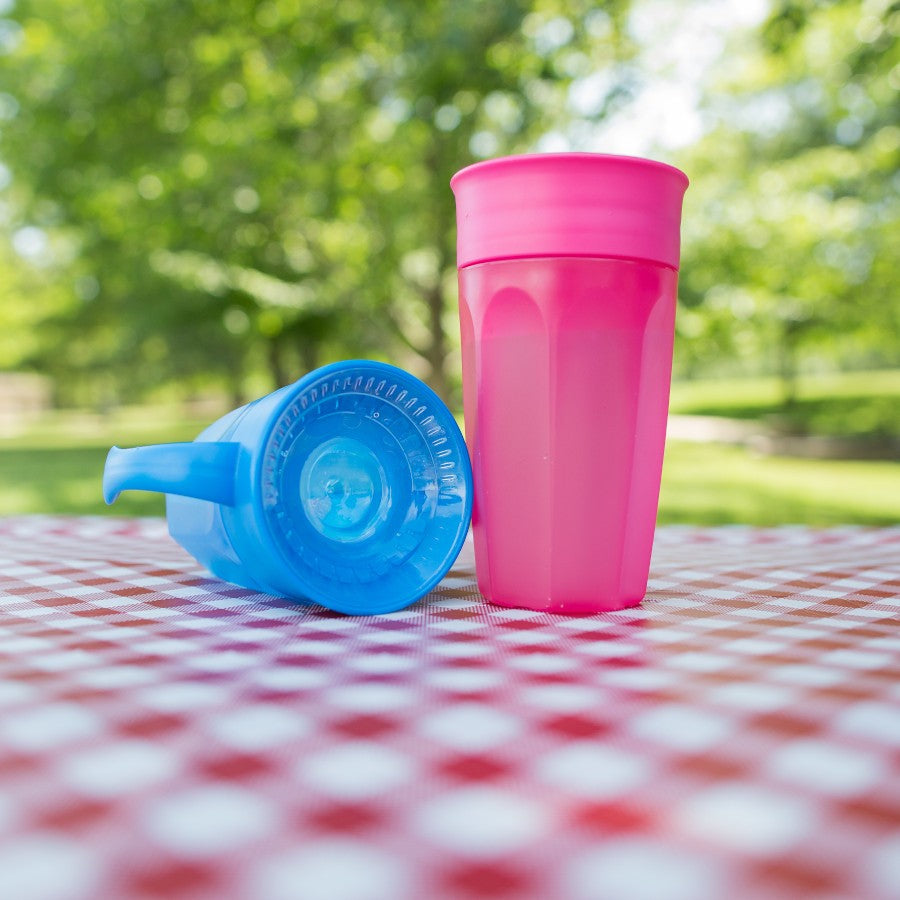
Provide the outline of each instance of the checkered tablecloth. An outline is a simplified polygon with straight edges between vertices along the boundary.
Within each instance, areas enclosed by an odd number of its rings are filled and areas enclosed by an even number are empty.
[[[489,607],[476,594],[470,546],[434,593],[407,610],[380,617],[350,618],[239,589],[211,578],[170,541],[160,520],[28,517],[0,520],[0,899],[5,900],[433,900],[699,900],[900,898],[900,529],[664,528],[658,532],[648,597],[632,611],[576,618]]]

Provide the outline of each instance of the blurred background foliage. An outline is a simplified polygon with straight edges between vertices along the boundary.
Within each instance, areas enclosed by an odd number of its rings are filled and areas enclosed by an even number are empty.
[[[10,110],[0,138],[0,157],[10,170],[7,219],[20,250],[43,265],[47,291],[31,292],[32,303],[45,307],[41,341],[12,361],[53,374],[61,403],[134,401],[164,383],[185,390],[219,381],[238,401],[255,375],[265,373],[269,388],[332,358],[365,355],[398,357],[448,398],[455,393],[455,214],[448,182],[454,171],[479,156],[527,149],[567,114],[566,89],[578,75],[599,67],[613,71],[631,52],[622,27],[626,4],[495,2],[460,0],[346,0],[328,5],[299,0],[257,2],[185,0],[21,0],[11,9],[1,76]]]
[[[685,222],[687,246],[681,283],[680,361],[687,371],[704,371],[726,358],[728,365],[780,373],[787,400],[795,398],[797,374],[802,370],[883,367],[897,364],[900,317],[896,280],[900,227],[900,51],[900,3],[880,2],[785,2],[775,4],[755,35],[719,65],[705,99],[710,131],[684,155],[694,183]]]
[[[465,164],[505,153],[565,149],[640,153],[678,164],[689,173],[676,345],[676,378],[685,381],[774,376],[775,390],[711,397],[675,389],[675,411],[790,423],[790,428],[900,437],[900,381],[878,377],[814,398],[804,389],[828,373],[900,367],[900,313],[896,285],[900,204],[900,2],[876,0],[333,0],[0,0],[0,370],[44,375],[58,416],[8,439],[6,509],[93,509],[96,499],[74,474],[101,463],[76,454],[124,433],[146,440],[193,436],[198,422],[334,359],[363,356],[388,360],[416,372],[458,409],[460,399],[453,204],[448,178]],[[897,464],[887,463],[850,493],[882,494],[880,511],[855,514],[850,505],[794,519],[884,521],[898,518],[884,498]],[[665,506],[681,488],[664,489],[664,517],[767,521],[765,510]],[[655,83],[693,91],[691,117],[649,102],[646,88]],[[55,500],[15,499],[33,469],[36,485],[70,466]],[[126,410],[137,403],[153,427],[135,434]],[[29,451],[48,444],[72,453],[40,462]],[[686,30],[689,20],[718,21],[717,30]],[[689,85],[683,67],[696,57]]]

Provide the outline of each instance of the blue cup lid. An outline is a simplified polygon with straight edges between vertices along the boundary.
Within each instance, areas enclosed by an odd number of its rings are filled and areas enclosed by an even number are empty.
[[[382,613],[406,607],[434,587],[454,563],[469,528],[472,502],[472,477],[466,445],[455,419],[440,398],[420,380],[396,367],[373,361],[346,361],[323,367],[298,382],[273,420],[259,465],[263,530],[290,571],[296,592],[336,611],[358,614]]]

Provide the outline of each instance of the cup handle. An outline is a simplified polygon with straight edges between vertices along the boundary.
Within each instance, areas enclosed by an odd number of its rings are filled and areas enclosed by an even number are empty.
[[[198,442],[161,444],[127,449],[112,447],[108,454],[103,475],[103,495],[107,504],[112,504],[122,490],[144,490],[179,495],[231,506],[235,499],[236,466],[240,444],[235,442]]]

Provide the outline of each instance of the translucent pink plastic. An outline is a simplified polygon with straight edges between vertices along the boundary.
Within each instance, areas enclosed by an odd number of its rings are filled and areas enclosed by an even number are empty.
[[[625,177],[619,158],[589,157],[594,179],[604,181],[604,161],[613,159],[610,207],[615,211],[623,203],[618,178],[640,187],[642,170],[647,182],[633,199],[632,231],[610,243],[602,190],[587,180],[584,155],[574,155],[581,191],[565,179],[568,156],[523,157],[482,164],[459,173],[452,183],[457,196],[460,258],[466,260],[459,272],[465,423],[474,476],[473,524],[478,585],[485,598],[501,605],[575,614],[614,610],[637,604],[645,595],[657,511],[671,373],[677,279],[678,224],[686,177],[671,167],[630,159]],[[574,247],[579,252],[542,254],[530,244],[548,207],[558,213],[570,201],[583,223],[592,217],[600,224],[593,240],[582,225],[547,230],[542,247]],[[467,210],[491,217],[489,198],[496,173],[502,174],[499,193],[505,198],[495,235],[481,238],[489,244],[491,260],[479,262]],[[519,220],[511,218],[515,160],[521,159],[527,189],[519,194]],[[539,187],[541,166],[547,167],[549,186]],[[652,215],[667,203],[671,207],[657,222]],[[601,253],[605,246],[615,246],[616,253]],[[621,256],[629,242],[634,255]],[[461,179],[473,181],[461,192]]]
[[[492,260],[525,257],[572,256],[613,257],[650,260],[679,268],[681,202],[689,180],[679,169],[658,162],[631,157],[583,153],[516,155],[482,162],[461,170],[450,180],[458,208],[457,263],[459,267]]]

